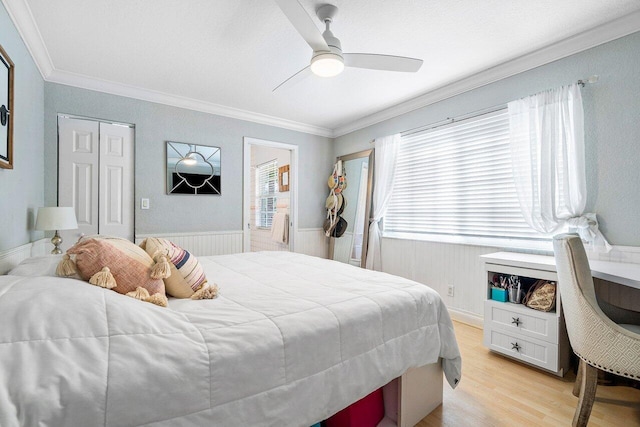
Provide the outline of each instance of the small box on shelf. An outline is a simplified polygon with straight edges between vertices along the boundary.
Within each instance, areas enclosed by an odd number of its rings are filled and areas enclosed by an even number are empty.
[[[492,287],[491,290],[491,299],[497,301],[503,302],[507,302],[508,300],[507,290],[502,288]]]

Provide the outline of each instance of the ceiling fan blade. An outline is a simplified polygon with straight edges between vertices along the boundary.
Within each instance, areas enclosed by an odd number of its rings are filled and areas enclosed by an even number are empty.
[[[301,4],[296,0],[275,0],[278,5],[285,15],[305,41],[309,44],[314,51],[329,51],[329,48],[324,38],[312,19]]]
[[[281,88],[289,88],[293,86],[308,77],[312,74],[309,66],[307,66],[290,77],[274,88],[272,93]]]
[[[406,57],[387,55],[363,53],[346,53],[343,54],[345,66],[370,69],[403,72],[417,72],[423,64],[423,60],[419,59]]]

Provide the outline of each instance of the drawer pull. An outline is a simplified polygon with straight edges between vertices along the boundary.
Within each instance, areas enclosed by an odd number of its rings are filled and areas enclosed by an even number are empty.
[[[517,325],[515,326],[519,326],[522,323],[520,319],[518,318],[520,317],[516,318],[512,317],[512,322],[510,323]]]
[[[512,350],[517,350],[515,351],[520,352],[521,347],[517,342],[515,343],[511,343],[512,347]]]

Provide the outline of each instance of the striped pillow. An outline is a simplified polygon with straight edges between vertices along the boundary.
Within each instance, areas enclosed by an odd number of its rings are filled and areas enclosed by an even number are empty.
[[[67,255],[75,255],[75,267],[79,276],[84,280],[97,285],[112,289],[121,294],[140,293],[139,288],[144,288],[146,297],[135,296],[139,298],[160,305],[166,306],[165,286],[161,279],[154,279],[150,277],[151,268],[154,263],[151,257],[143,250],[133,243],[125,239],[114,237],[101,236],[99,237],[83,238],[67,251]],[[99,282],[102,273],[105,283],[96,283],[96,278]]]
[[[179,298],[190,298],[199,289],[208,282],[201,265],[195,256],[166,239],[158,238],[146,238],[140,245],[157,263],[159,254],[166,255],[170,264],[171,274],[164,279],[166,290],[169,295]]]

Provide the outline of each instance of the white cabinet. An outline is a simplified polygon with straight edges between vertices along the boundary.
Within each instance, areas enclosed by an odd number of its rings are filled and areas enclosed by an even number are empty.
[[[520,304],[490,300],[491,290],[488,283],[493,280],[494,275],[516,275],[528,283],[538,279],[557,281],[555,266],[550,257],[526,254],[500,252],[481,256],[485,264],[485,283],[487,287],[487,298],[484,304],[484,345],[494,351],[523,362],[549,371],[563,377],[569,368],[570,349],[563,317],[559,292],[556,296],[556,308],[550,312],[544,312],[532,309]]]

